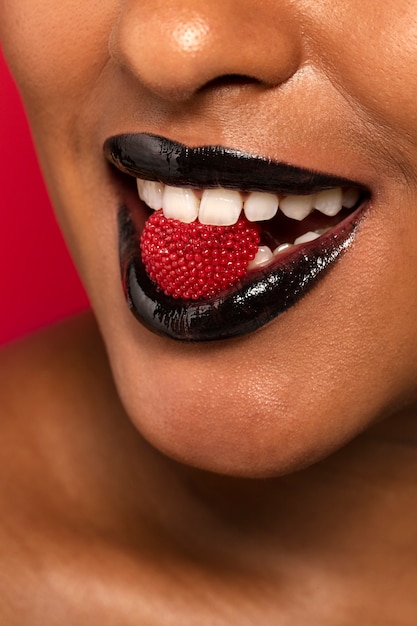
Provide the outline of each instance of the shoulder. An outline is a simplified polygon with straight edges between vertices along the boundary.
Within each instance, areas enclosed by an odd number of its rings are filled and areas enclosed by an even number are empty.
[[[0,380],[0,390],[2,394],[11,391],[9,384],[22,390],[22,386],[31,386],[31,382],[38,384],[57,377],[63,370],[66,374],[73,369],[74,359],[78,361],[78,365],[82,364],[86,358],[94,358],[99,350],[101,357],[104,352],[100,335],[94,317],[89,313],[84,313],[54,325],[8,345],[0,349],[0,371],[2,376]]]
[[[0,443],[2,452],[0,456],[0,488],[9,476],[20,484],[26,475],[33,482],[37,479],[43,484],[55,474],[65,475],[65,459],[76,458],[79,451],[77,444],[81,438],[88,438],[89,432],[97,426],[97,406],[115,403],[115,393],[104,348],[94,319],[88,314],[71,319],[6,347],[0,351]]]
[[[88,377],[92,377],[92,372],[100,368],[103,375],[108,368],[104,348],[94,318],[89,314],[83,314],[60,323],[0,349],[0,430],[12,426],[22,419],[24,423],[19,423],[20,428],[35,418],[46,420],[51,413],[55,414],[56,410],[63,407],[69,393],[73,397],[79,393],[83,394]]]
[[[64,322],[3,348],[0,354],[0,623],[37,626],[52,623],[98,623],[84,616],[84,594],[88,588],[91,605],[98,607],[97,587],[111,589],[111,580],[106,578],[105,572],[113,572],[121,558],[116,543],[107,539],[106,528],[113,523],[116,496],[123,491],[123,483],[117,473],[117,457],[113,444],[124,437],[124,431],[120,434],[114,424],[124,424],[113,386],[105,352],[95,321],[90,315],[84,315]]]
[[[95,398],[88,379],[99,381],[107,372],[106,358],[94,320],[89,316],[84,315],[64,322],[5,347],[0,352],[0,507],[9,488],[13,485],[13,498],[7,501],[15,502],[17,494],[22,493],[25,503],[29,502],[37,491],[37,495],[60,475],[65,475],[65,459],[75,452],[72,435],[89,426],[89,416],[94,415]]]

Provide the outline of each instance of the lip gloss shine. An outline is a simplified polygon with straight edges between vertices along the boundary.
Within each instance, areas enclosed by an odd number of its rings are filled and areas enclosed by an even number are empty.
[[[221,187],[246,191],[262,191],[285,194],[309,194],[335,187],[364,187],[359,183],[348,179],[310,170],[252,155],[236,150],[219,146],[204,146],[192,148],[159,136],[145,133],[116,135],[107,139],[104,144],[104,153],[107,159],[123,172],[133,177],[159,181],[172,186],[187,186],[199,188]]]

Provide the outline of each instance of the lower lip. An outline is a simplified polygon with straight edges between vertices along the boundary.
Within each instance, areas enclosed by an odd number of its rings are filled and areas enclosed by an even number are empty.
[[[136,212],[125,205],[120,207],[118,215],[120,260],[124,292],[129,307],[136,318],[153,333],[184,342],[203,342],[235,338],[253,332],[265,325],[296,304],[318,283],[352,244],[359,224],[365,215],[365,209],[363,205],[333,229],[312,242],[294,247],[278,256],[274,262],[265,267],[251,272],[234,287],[209,300],[185,301],[175,299],[162,293],[149,278],[142,263],[139,242],[144,219]]]

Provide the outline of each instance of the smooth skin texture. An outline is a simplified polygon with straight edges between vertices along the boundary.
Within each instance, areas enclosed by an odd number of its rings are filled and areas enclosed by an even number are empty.
[[[417,613],[417,525],[415,408],[417,385],[417,210],[417,2],[404,0],[379,2],[243,0],[104,0],[100,3],[0,0],[0,33],[3,49],[24,98],[46,180],[62,227],[89,294],[100,330],[91,316],[77,319],[10,348],[1,355],[1,501],[4,517],[0,525],[2,622],[9,624],[280,624],[287,625],[414,624]],[[149,333],[128,312],[121,289],[117,252],[116,214],[121,191],[101,152],[106,137],[123,132],[154,132],[191,145],[219,144],[357,180],[371,189],[372,201],[353,247],[302,302],[262,330],[242,339],[214,345],[182,345]]]

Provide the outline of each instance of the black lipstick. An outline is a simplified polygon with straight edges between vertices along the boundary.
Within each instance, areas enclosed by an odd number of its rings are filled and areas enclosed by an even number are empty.
[[[158,181],[168,185],[201,188],[221,187],[243,191],[261,191],[291,195],[296,194],[309,194],[336,187],[360,187],[358,183],[344,178],[297,167],[221,146],[205,146],[192,148],[159,136],[145,133],[118,135],[105,140],[104,153],[107,159],[123,172],[135,178]]]
[[[104,151],[108,160],[124,173],[134,177],[157,181],[174,186],[189,186],[197,188],[221,187],[237,189],[241,191],[264,191],[285,194],[308,194],[335,187],[357,187],[361,192],[361,204],[345,219],[334,228],[314,241],[304,245],[295,246],[288,252],[278,257],[266,267],[250,272],[238,284],[214,297],[195,301],[176,299],[163,293],[148,276],[141,258],[140,239],[143,222],[143,214],[128,203],[120,207],[118,214],[119,250],[123,287],[128,305],[137,319],[151,331],[181,341],[210,341],[238,337],[257,330],[300,301],[317,283],[351,245],[364,212],[366,188],[354,181],[277,162],[224,147],[207,146],[192,148],[155,135],[135,134],[114,136],[105,142]]]
[[[197,301],[180,301],[166,295],[158,289],[148,276],[140,256],[138,228],[129,207],[120,207],[118,218],[120,249],[119,249],[124,291],[128,305],[135,317],[152,332],[182,341],[203,342],[238,337],[259,329],[298,302],[315,285],[318,278],[324,275],[331,266],[352,243],[358,220],[330,238],[320,238],[320,242],[302,253],[298,251],[288,255],[285,261],[253,273],[236,286],[215,298]]]

